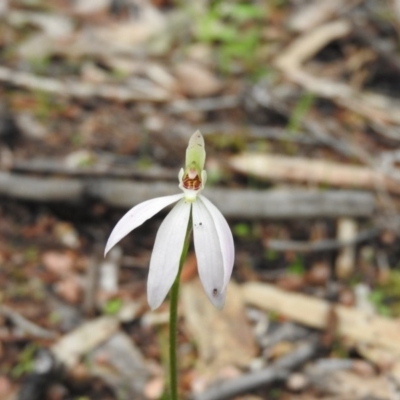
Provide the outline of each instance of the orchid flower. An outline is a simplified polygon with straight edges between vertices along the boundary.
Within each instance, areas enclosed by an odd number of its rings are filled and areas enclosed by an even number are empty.
[[[226,290],[232,271],[234,260],[234,246],[232,234],[227,222],[221,213],[207,198],[200,194],[204,188],[207,176],[204,166],[206,154],[204,140],[200,132],[196,131],[191,137],[186,152],[186,161],[185,168],[180,170],[178,177],[179,181],[179,187],[184,193],[151,199],[137,205],[127,212],[116,225],[111,234],[106,245],[105,254],[118,242],[134,229],[138,227],[161,210],[171,204],[177,202],[159,227],[150,261],[149,275],[147,283],[147,293],[149,305],[153,310],[159,307],[165,298],[176,278],[179,270],[179,264],[189,223],[192,220],[194,243],[200,279],[208,297],[215,307],[220,309],[224,306]]]

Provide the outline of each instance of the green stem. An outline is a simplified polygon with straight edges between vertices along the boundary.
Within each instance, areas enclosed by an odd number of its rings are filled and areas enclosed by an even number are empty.
[[[178,400],[178,379],[177,356],[177,331],[178,309],[178,304],[180,280],[183,265],[186,259],[189,247],[191,230],[192,230],[191,218],[190,218],[180,260],[178,273],[170,293],[170,313],[169,336],[169,363],[170,385],[170,400]]]

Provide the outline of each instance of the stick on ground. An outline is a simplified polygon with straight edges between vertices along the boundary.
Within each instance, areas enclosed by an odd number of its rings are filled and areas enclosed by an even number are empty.
[[[338,191],[330,190],[284,189],[262,190],[218,188],[208,188],[203,192],[209,199],[217,205],[226,217],[241,218],[267,218],[272,219],[329,217],[334,218],[342,216],[367,217],[372,215],[376,207],[374,196],[370,193],[352,190],[342,190]],[[92,200],[101,201],[110,206],[127,209],[141,202],[152,198],[174,194],[179,192],[178,184],[159,182],[146,183],[102,178],[47,178],[16,174],[5,172],[0,172],[0,194],[15,199],[48,203],[61,202],[77,203]]]

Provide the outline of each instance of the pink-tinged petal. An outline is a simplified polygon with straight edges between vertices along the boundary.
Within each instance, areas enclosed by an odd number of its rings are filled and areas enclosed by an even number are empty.
[[[225,300],[224,279],[224,263],[217,231],[212,215],[199,197],[193,204],[192,210],[194,242],[199,274],[206,293],[208,297],[215,307],[222,309]]]
[[[177,201],[183,197],[183,194],[175,194],[177,195],[166,196],[148,200],[137,205],[128,211],[118,222],[111,233],[106,245],[105,254],[106,255],[110,249],[130,232],[141,225],[147,220],[169,205]]]
[[[215,205],[205,197],[201,195],[199,197],[206,207],[210,213],[213,219],[218,236],[222,254],[224,267],[224,291],[227,286],[229,282],[232,272],[234,261],[235,251],[233,238],[231,230],[227,222],[224,217]]]
[[[156,238],[153,251],[151,257],[149,274],[147,284],[147,294],[150,307],[154,310],[162,303],[171,287],[178,273],[180,259],[183,247],[189,221],[191,204],[182,199],[176,205],[166,217],[160,226]]]

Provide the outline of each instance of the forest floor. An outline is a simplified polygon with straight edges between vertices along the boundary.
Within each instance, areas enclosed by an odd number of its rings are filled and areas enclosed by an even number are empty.
[[[104,246],[114,225],[129,208],[150,198],[178,193],[178,170],[183,166],[186,147],[191,134],[199,128],[206,141],[208,182],[204,194],[215,203],[228,220],[235,239],[235,265],[225,307],[219,312],[209,303],[199,283],[195,255],[192,246],[183,270],[179,314],[179,382],[182,398],[198,400],[247,399],[400,399],[400,58],[399,53],[400,1],[358,0],[279,0],[174,2],[167,0],[53,0],[3,0],[0,4],[0,400],[116,400],[168,398],[165,371],[168,349],[168,299],[155,312],[148,308],[146,294],[148,266],[157,230],[167,211],[163,211],[127,237],[104,259]]]

